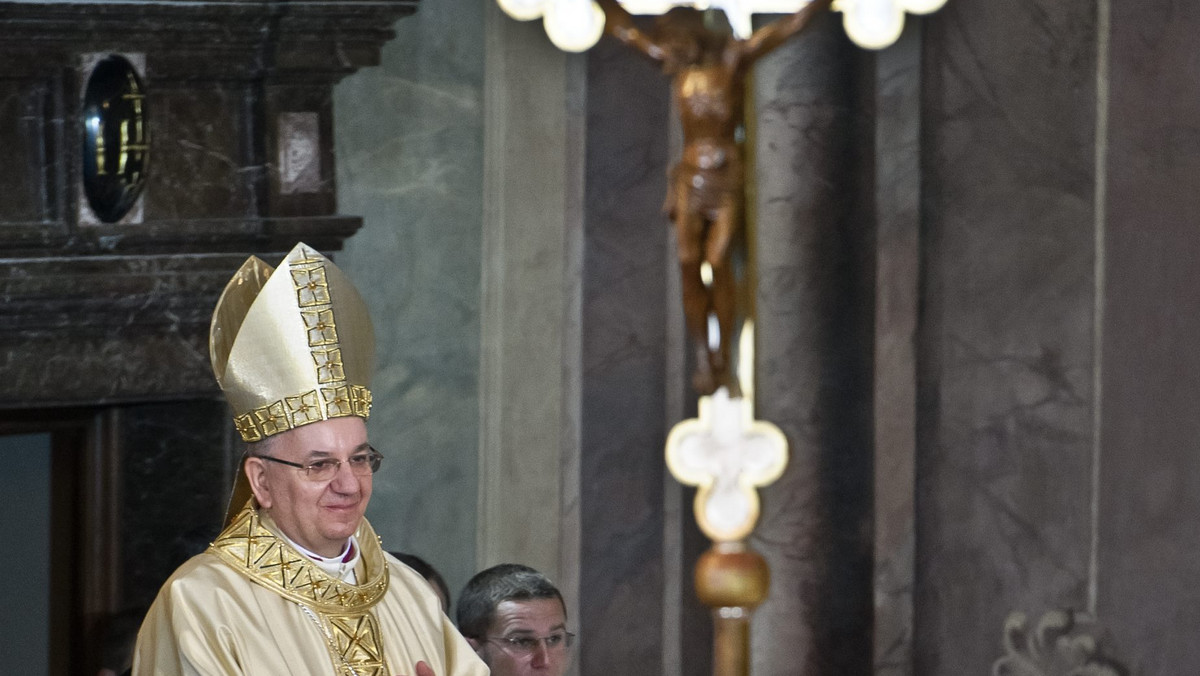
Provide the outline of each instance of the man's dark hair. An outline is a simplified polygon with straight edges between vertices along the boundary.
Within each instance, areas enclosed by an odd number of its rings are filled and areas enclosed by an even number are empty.
[[[451,607],[451,598],[448,586],[444,579],[432,565],[420,557],[414,554],[393,551],[389,553],[434,585],[442,594],[446,600],[447,610]]]
[[[464,637],[480,639],[485,637],[498,605],[506,601],[516,601],[546,599],[557,599],[562,605],[565,616],[566,607],[560,592],[546,576],[534,569],[520,564],[508,564],[494,566],[478,573],[468,582],[461,593],[456,609],[456,618],[459,630]]]

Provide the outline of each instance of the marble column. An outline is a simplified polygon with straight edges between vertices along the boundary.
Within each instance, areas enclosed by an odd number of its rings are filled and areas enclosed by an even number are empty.
[[[931,676],[987,672],[1002,651],[998,646],[1006,618],[1014,610],[1036,618],[1049,608],[1087,608],[1092,513],[1095,262],[1095,3],[1043,0],[1023,5],[966,0],[950,3],[927,23],[922,83],[923,139],[922,323],[919,334],[918,519],[916,673]]]
[[[1092,583],[1096,613],[1113,632],[1118,655],[1142,676],[1164,676],[1194,672],[1200,661],[1200,646],[1190,639],[1200,621],[1200,457],[1195,450],[1200,434],[1200,356],[1195,339],[1200,330],[1200,315],[1195,310],[1200,300],[1200,234],[1196,229],[1200,203],[1200,70],[1194,38],[1200,28],[1200,15],[1194,7],[1164,2],[1129,4],[1104,1],[1103,9],[1111,5],[1111,27],[1099,36],[1111,78],[1103,81],[1099,151],[1106,157],[1100,221],[1104,300],[1101,323],[1102,393],[1096,452],[1095,576]]]
[[[539,22],[517,23],[489,1],[485,10],[485,49],[484,198],[481,319],[479,485],[476,567],[481,568],[508,561],[528,564],[550,575],[564,594],[569,618],[579,618],[579,475],[580,339],[584,122],[583,111],[584,57],[561,52],[550,43]]]
[[[912,676],[913,667],[915,551],[916,543],[915,494],[916,487],[917,367],[916,349],[920,302],[920,89],[921,21],[910,20],[899,42],[876,56],[874,116],[875,122],[875,191],[876,218],[874,412],[874,638],[873,669],[876,676]]]
[[[368,430],[386,459],[376,482],[368,516],[388,549],[410,552],[426,559],[446,578],[454,597],[476,569],[475,550],[479,415],[480,291],[483,201],[484,7],[469,0],[443,0],[422,3],[418,12],[394,25],[397,36],[382,49],[380,66],[348,76],[334,90],[339,209],[362,216],[364,226],[334,259],[355,282],[370,308],[376,331],[376,368],[373,381],[374,407]]]
[[[762,517],[750,543],[766,557],[772,574],[770,597],[756,612],[751,635],[755,676],[863,674],[870,669],[871,583],[871,388],[874,261],[870,201],[854,195],[863,184],[871,136],[861,128],[855,88],[857,51],[847,40],[836,16],[828,15],[758,65],[755,108],[757,296],[757,417],[779,424],[791,443],[789,468],[775,484],[762,491]]]
[[[667,610],[664,597],[663,445],[666,432],[668,306],[679,301],[669,295],[669,276],[674,254],[668,248],[669,223],[662,215],[667,147],[668,83],[649,61],[606,39],[588,53],[588,140],[582,332],[582,474],[581,627],[585,633],[578,659],[583,674],[662,674],[664,633]]]

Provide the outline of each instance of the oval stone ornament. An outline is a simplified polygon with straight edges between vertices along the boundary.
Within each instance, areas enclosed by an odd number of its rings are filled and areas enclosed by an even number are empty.
[[[83,97],[83,189],[91,209],[103,223],[119,222],[135,204],[144,186],[148,161],[149,133],[143,81],[132,64],[122,56],[112,54],[99,61],[89,76]]]

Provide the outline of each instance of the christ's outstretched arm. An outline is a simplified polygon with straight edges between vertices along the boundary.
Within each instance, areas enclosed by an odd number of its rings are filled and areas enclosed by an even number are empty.
[[[661,63],[667,60],[667,51],[649,35],[637,27],[632,17],[617,0],[596,0],[606,15],[604,31],[617,40],[639,51],[653,60]]]
[[[757,60],[779,46],[789,38],[803,30],[816,15],[828,9],[834,0],[813,0],[796,12],[774,21],[756,31],[742,43],[742,57],[744,66],[748,68]]]

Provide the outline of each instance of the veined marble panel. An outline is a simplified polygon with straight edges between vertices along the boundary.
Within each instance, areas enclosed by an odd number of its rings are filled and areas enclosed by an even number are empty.
[[[875,58],[875,208],[876,214],[874,412],[874,673],[878,676],[912,676],[913,664],[915,552],[917,529],[915,514],[917,397],[916,354],[920,299],[920,92],[921,22],[910,21],[901,40]]]
[[[667,279],[675,257],[668,247],[670,224],[661,211],[666,186],[668,83],[648,60],[606,39],[588,54],[588,129],[582,333],[582,416],[580,618],[585,648],[578,653],[581,674],[622,673],[662,674],[663,666],[663,503],[666,402],[667,306],[679,300],[669,296]]]
[[[921,250],[925,263],[919,361],[921,427],[918,432],[917,673],[930,676],[987,672],[996,655],[994,635],[1013,609],[1039,615],[1049,607],[1087,607],[1092,517],[1095,221],[1094,196],[1096,45],[1094,3],[1050,0],[1021,4],[960,0],[927,21],[923,79],[924,232]]]
[[[756,66],[755,125],[757,301],[756,416],[779,425],[791,444],[789,467],[778,481],[762,491],[762,516],[750,543],[768,560],[772,580],[769,599],[755,612],[751,637],[754,674],[758,676],[816,676],[822,674],[863,674],[870,670],[871,601],[870,510],[872,449],[870,420],[873,304],[873,253],[869,215],[855,196],[863,147],[870,147],[870,139],[857,136],[853,65],[856,55],[835,16],[826,16]]]
[[[449,0],[423,3],[416,14],[395,24],[397,37],[382,50],[381,65],[346,78],[335,88],[334,105],[340,211],[362,215],[365,226],[335,259],[361,290],[376,325],[377,357],[370,436],[386,458],[377,479],[368,515],[387,548],[421,555],[443,574],[455,596],[475,569],[480,284],[483,162],[483,6],[477,2]]]
[[[1109,82],[1105,251],[1105,312],[1103,318],[1103,365],[1097,573],[1097,611],[1119,641],[1119,654],[1142,676],[1164,676],[1194,672],[1200,661],[1200,646],[1190,639],[1200,622],[1200,464],[1200,356],[1195,340],[1200,331],[1200,275],[1196,264],[1200,257],[1200,122],[1200,70],[1194,38],[1200,28],[1200,12],[1190,4],[1161,2],[1131,4],[1110,2]]]

